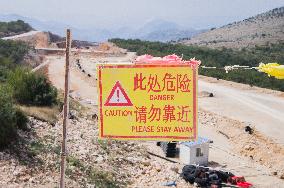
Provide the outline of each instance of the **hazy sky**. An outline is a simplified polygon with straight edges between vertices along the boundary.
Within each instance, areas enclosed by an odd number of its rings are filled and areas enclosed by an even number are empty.
[[[93,27],[95,26],[107,28],[115,28],[127,26],[136,27],[149,21],[155,19],[163,19],[169,21],[173,21],[185,27],[202,28],[207,28],[215,26],[220,26],[231,22],[240,20],[277,7],[284,6],[284,0],[0,0],[0,14],[16,14],[47,21],[55,21],[64,23],[79,27]]]

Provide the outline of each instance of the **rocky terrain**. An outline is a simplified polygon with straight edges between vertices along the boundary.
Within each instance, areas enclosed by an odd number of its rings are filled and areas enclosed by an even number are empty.
[[[98,129],[96,119],[92,119],[92,115],[85,111],[85,116],[81,116],[78,112],[72,110],[72,118],[68,127],[68,133],[67,146],[68,150],[66,176],[66,187],[73,187],[136,187],[157,187],[161,186],[168,181],[177,181],[180,187],[188,185],[179,176],[178,172],[182,166],[148,155],[146,146],[140,142],[126,142],[110,140],[103,141],[98,139]],[[29,120],[29,132],[19,132],[20,138],[7,149],[0,152],[0,187],[58,187],[59,175],[62,118],[53,126],[48,123],[37,120],[31,117]]]
[[[247,19],[229,24],[217,29],[213,28],[209,31],[198,35],[193,37],[189,40],[180,41],[182,43],[188,45],[192,45],[205,46],[213,48],[219,48],[223,47],[232,48],[240,48],[253,47],[257,45],[263,45],[284,42],[284,7],[280,7],[272,10]]]

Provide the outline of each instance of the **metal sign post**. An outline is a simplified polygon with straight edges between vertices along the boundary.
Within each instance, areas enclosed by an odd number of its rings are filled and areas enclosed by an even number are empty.
[[[66,147],[66,137],[67,133],[66,126],[68,125],[69,107],[69,63],[70,59],[71,39],[71,34],[70,29],[67,29],[66,36],[66,56],[65,75],[65,86],[64,101],[63,128],[61,155],[60,177],[60,188],[64,188],[65,186],[65,177],[66,159],[66,154],[67,156]]]

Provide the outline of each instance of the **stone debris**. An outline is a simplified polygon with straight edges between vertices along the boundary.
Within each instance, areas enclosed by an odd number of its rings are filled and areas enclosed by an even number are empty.
[[[173,165],[172,163],[149,155],[143,142],[136,142],[130,141],[126,142],[110,140],[98,140],[98,133],[97,120],[92,118],[87,112],[85,117],[79,117],[79,113],[72,110],[69,114],[73,116],[67,128],[67,148],[68,154],[67,158],[66,179],[66,187],[81,187],[94,186],[100,181],[96,175],[98,173],[103,180],[113,186],[126,187],[160,187],[167,182],[172,181],[176,181],[179,187],[188,187],[188,185],[183,179],[179,178],[179,172],[182,166]],[[40,121],[33,118],[29,118],[29,124],[31,131],[27,132],[19,131],[19,141],[10,148],[0,152],[0,187],[58,187],[60,168],[60,156],[62,128],[62,119],[53,126],[45,122]]]

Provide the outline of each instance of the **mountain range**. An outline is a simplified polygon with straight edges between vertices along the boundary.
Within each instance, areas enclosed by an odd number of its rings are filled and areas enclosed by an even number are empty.
[[[69,25],[62,23],[51,21],[41,21],[36,19],[30,18],[15,14],[10,14],[6,15],[0,15],[0,21],[5,21],[22,20],[28,23],[35,29],[41,31],[49,31],[60,36],[64,36],[66,28],[70,28],[74,39],[87,41],[98,42],[105,41],[112,38],[137,39],[152,41],[160,41],[162,42],[175,41],[181,38],[190,38],[207,30],[199,30],[191,28],[186,28],[182,27],[175,23],[159,19],[149,21],[143,25],[134,29],[133,28],[123,27],[111,30],[109,29],[91,27],[86,29],[82,29]]]

